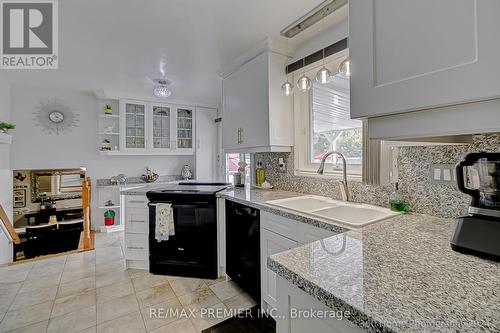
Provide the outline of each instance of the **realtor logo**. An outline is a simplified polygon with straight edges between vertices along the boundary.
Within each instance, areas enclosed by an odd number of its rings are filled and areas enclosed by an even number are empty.
[[[58,69],[58,31],[57,0],[34,0],[30,1],[0,0],[1,34],[1,55],[0,68],[5,69]]]

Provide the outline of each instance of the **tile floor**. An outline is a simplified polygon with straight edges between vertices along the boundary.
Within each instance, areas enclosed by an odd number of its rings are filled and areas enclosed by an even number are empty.
[[[122,249],[123,233],[111,234],[96,234],[96,249],[88,252],[66,255],[8,267],[0,267],[0,332],[46,332],[50,333],[59,332],[65,333],[78,332],[124,332],[186,333],[197,332],[214,325],[229,317],[230,310],[249,308],[255,305],[254,301],[232,282],[224,279],[210,280],[153,275],[146,271],[125,268]],[[217,318],[204,315],[202,309],[210,308],[219,311]],[[169,309],[178,309],[179,316],[169,315]]]

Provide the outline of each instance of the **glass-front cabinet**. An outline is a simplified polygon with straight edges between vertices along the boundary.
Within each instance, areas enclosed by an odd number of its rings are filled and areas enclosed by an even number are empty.
[[[140,102],[126,102],[124,105],[124,111],[125,131],[121,131],[125,136],[125,141],[123,147],[128,150],[135,150],[140,149],[142,150],[146,148],[146,114],[147,104]]]
[[[193,127],[194,117],[194,112],[192,108],[178,107],[177,110],[177,138],[176,149],[184,151],[192,151],[194,147],[193,145],[194,139],[193,133],[194,133]]]
[[[124,153],[149,154],[193,154],[195,150],[194,145],[195,135],[194,131],[195,113],[193,107],[178,106],[152,102],[143,102],[128,100],[121,100],[120,104],[122,135],[121,144]]]

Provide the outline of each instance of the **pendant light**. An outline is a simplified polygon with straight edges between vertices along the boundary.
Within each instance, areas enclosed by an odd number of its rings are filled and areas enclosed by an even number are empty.
[[[312,85],[312,83],[309,77],[304,72],[301,77],[300,76],[297,82],[297,87],[300,91],[305,92],[309,91],[311,89]],[[305,61],[303,58],[302,62],[303,68],[305,65]]]
[[[325,50],[323,47],[322,52],[322,62],[323,66],[322,67],[318,72],[316,76],[316,80],[318,83],[325,84],[329,82],[331,78],[331,74],[330,70],[327,69],[325,65]],[[324,31],[324,16],[321,21],[321,24]]]
[[[281,91],[287,96],[291,95],[293,93],[293,89],[294,87],[292,83],[288,81],[288,77],[287,75],[287,80],[281,87]]]
[[[339,74],[346,78],[350,78],[351,74],[350,67],[350,62],[349,58],[346,58],[345,60],[340,63],[338,70]]]
[[[316,76],[316,80],[318,83],[325,84],[329,82],[331,78],[331,71],[326,68],[324,58],[325,58],[324,49],[323,50],[323,66],[318,72]]]
[[[305,73],[305,68],[304,70],[305,64],[305,58],[302,58],[302,64],[303,72],[302,76],[299,77],[296,84],[298,89],[302,92],[306,92],[310,90],[312,86],[312,83],[310,79]]]
[[[294,86],[288,79],[288,71],[286,63],[287,61],[285,63],[285,70],[287,77],[287,79],[285,83],[281,86],[281,90],[284,95],[289,96],[293,93]],[[287,60],[288,58],[288,38],[286,41],[286,53],[285,53]]]

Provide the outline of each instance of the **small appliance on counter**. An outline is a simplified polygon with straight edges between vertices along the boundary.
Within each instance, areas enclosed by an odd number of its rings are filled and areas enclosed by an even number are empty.
[[[456,168],[457,178],[457,183],[459,190],[471,196],[472,200],[468,211],[469,215],[458,218],[456,228],[451,241],[451,246],[453,250],[463,253],[472,254],[497,261],[500,261],[500,153],[489,153],[482,152],[468,154],[462,162],[458,163]]]

